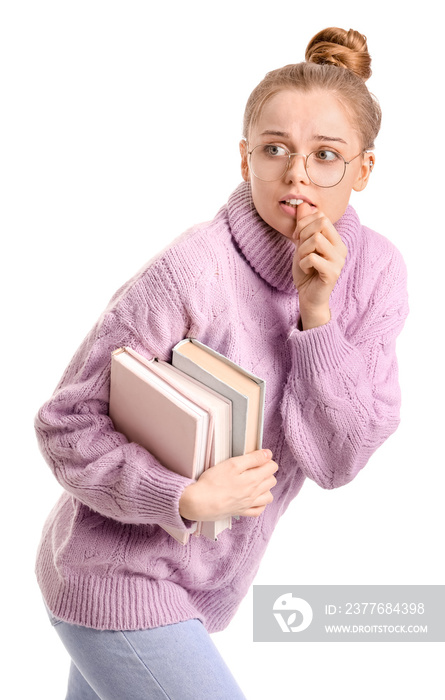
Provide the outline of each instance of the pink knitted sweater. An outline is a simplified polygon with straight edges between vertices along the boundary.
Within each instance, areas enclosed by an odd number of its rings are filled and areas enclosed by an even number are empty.
[[[35,423],[40,449],[64,491],[45,523],[36,564],[38,581],[49,609],[65,621],[101,629],[141,629],[199,617],[209,632],[225,629],[252,582],[277,521],[297,494],[307,476],[327,490],[349,483],[398,424],[400,403],[395,345],[408,311],[405,267],[399,252],[386,238],[363,226],[350,205],[336,226],[348,249],[347,261],[331,296],[331,322],[308,331],[298,331],[299,301],[292,279],[293,243],[269,227],[254,210],[248,183],[241,183],[212,222],[200,225],[184,233],[117,292],[71,361],[52,397],[40,408]],[[127,344],[146,356],[170,360],[172,347],[185,336],[195,337],[267,381],[263,447],[270,448],[279,467],[273,500],[258,518],[242,517],[214,541],[195,536],[183,547],[158,526],[159,522],[190,530],[191,522],[180,517],[177,502],[190,481],[165,469],[149,453],[114,430],[107,414],[111,350]]]

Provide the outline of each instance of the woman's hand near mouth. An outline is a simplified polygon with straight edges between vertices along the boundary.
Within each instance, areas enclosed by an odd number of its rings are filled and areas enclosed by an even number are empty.
[[[297,224],[293,239],[296,246],[293,264],[293,279],[299,294],[300,312],[303,330],[319,326],[329,322],[331,317],[329,303],[330,295],[344,266],[347,254],[347,249],[340,236],[331,222],[322,212],[315,210],[309,215],[299,218],[297,212]]]

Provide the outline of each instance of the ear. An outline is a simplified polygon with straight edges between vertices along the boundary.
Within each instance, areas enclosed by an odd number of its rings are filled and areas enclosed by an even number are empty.
[[[246,182],[250,181],[250,176],[248,162],[248,146],[247,142],[244,138],[239,142],[239,147],[241,158],[241,173],[243,178]]]
[[[364,159],[359,172],[357,178],[354,183],[353,188],[354,191],[360,191],[364,190],[368,183],[370,175],[374,166],[375,162],[375,156],[373,152],[364,152]]]

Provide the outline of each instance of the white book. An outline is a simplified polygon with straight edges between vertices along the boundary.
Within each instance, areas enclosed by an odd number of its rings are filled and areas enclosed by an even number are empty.
[[[237,456],[262,448],[265,393],[265,381],[240,366],[216,351],[193,338],[188,338],[181,341],[172,349],[172,364],[185,373],[201,382],[232,401],[232,455]]]

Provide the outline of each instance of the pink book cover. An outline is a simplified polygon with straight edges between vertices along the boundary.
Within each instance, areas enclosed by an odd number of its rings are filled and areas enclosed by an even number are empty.
[[[133,353],[126,350],[112,354],[110,389],[109,414],[116,430],[124,434],[129,441],[137,443],[146,449],[164,466],[188,478],[194,479],[203,470],[206,456],[208,452],[209,424],[208,414],[181,395],[151,371],[148,363],[143,367]],[[190,534],[177,529],[162,525],[165,530],[184,545],[188,540]]]

